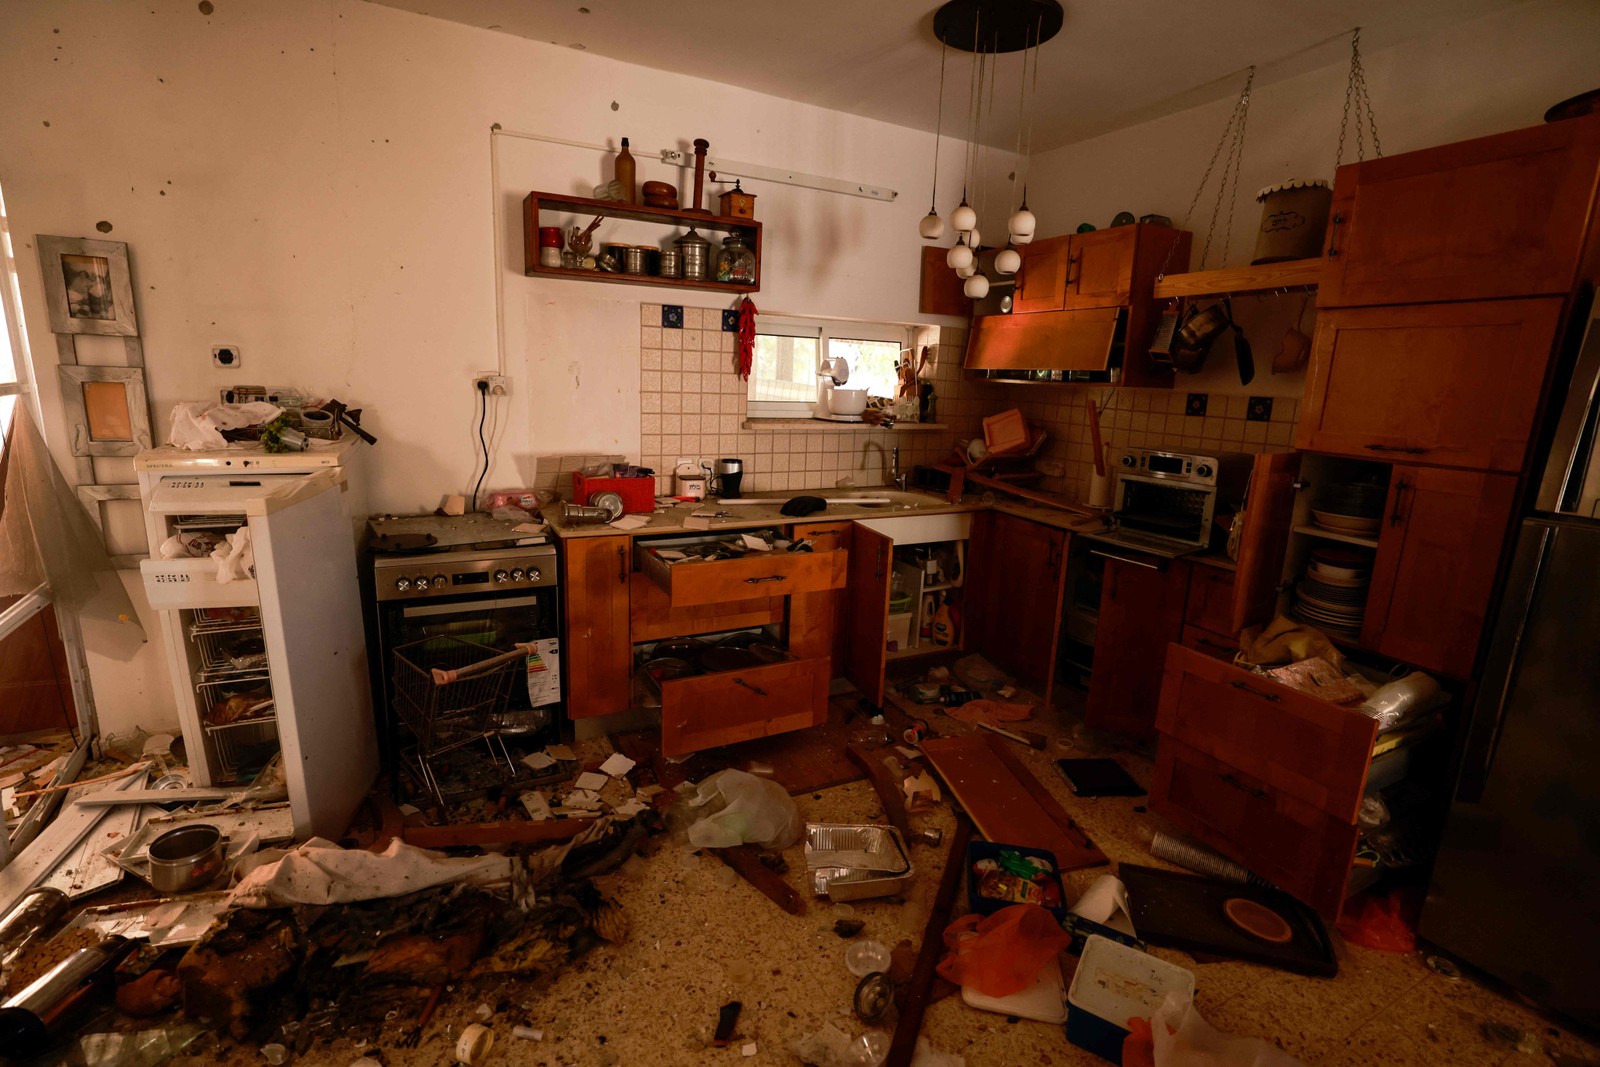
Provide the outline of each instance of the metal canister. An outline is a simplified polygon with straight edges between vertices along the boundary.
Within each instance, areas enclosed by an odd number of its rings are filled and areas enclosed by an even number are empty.
[[[675,240],[674,244],[681,254],[681,277],[690,280],[707,280],[709,271],[709,254],[710,242],[699,235],[692,226],[687,233]]]
[[[1333,193],[1325,180],[1296,179],[1259,190],[1256,199],[1264,208],[1251,265],[1320,257]]]
[[[681,254],[677,249],[664,250],[659,253],[659,267],[656,273],[661,277],[675,278],[681,276]]]
[[[629,275],[643,275],[645,271],[645,261],[646,249],[642,246],[628,246],[622,252],[622,272]]]
[[[69,905],[69,899],[66,893],[58,888],[45,886],[32,889],[21,897],[0,921],[0,967],[8,968],[16,961],[27,946],[40,937],[43,932],[65,913]]]

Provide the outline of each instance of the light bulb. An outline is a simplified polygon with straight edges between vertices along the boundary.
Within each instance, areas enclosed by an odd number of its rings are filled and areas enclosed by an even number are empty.
[[[1016,274],[1021,262],[1021,256],[1014,248],[1008,247],[999,251],[995,256],[994,265],[997,272],[1006,275]]]
[[[933,209],[922,219],[919,225],[920,234],[924,239],[935,240],[941,237],[945,228],[944,220]]]
[[[946,259],[948,266],[959,271],[972,265],[974,258],[972,250],[962,239],[948,251]]]
[[[988,279],[981,274],[975,274],[964,281],[964,292],[967,297],[975,300],[983,298],[988,294],[990,287]]]
[[[977,218],[975,210],[968,205],[964,197],[960,205],[952,212],[951,225],[955,230],[963,232],[971,230],[976,224]]]
[[[968,279],[974,276],[977,272],[976,265],[970,265],[956,269],[955,273],[959,278]]]
[[[1032,240],[1036,226],[1036,219],[1033,213],[1024,204],[1009,220],[1008,227],[1013,244],[1026,244]]]
[[[981,237],[978,230],[975,226],[967,231],[966,236],[968,245],[975,250],[981,248]]]

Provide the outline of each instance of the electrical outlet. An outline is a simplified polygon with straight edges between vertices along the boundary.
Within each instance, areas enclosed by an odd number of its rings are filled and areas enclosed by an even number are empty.
[[[235,345],[219,345],[212,348],[212,359],[215,366],[230,369],[234,369],[240,366],[241,360],[241,355],[239,347]]]
[[[472,378],[475,391],[480,382],[485,384],[487,394],[492,397],[508,397],[511,392],[511,380],[509,376],[486,372],[477,374]]]

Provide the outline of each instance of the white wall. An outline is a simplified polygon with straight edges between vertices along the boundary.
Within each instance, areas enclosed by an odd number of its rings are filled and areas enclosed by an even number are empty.
[[[137,5],[77,1],[0,7],[0,174],[16,238],[29,330],[57,454],[64,435],[32,234],[95,235],[102,219],[131,250],[152,403],[162,433],[172,404],[236,383],[293,384],[360,405],[381,443],[373,457],[373,507],[415,513],[470,485],[477,447],[472,373],[497,365],[496,271],[503,288],[507,370],[514,378],[486,488],[528,484],[534,455],[638,450],[638,305],[642,299],[710,303],[712,294],[523,277],[520,202],[529,189],[584,193],[611,173],[602,153],[499,136],[499,171],[491,169],[491,125],[596,144],[629,134],[645,177],[689,184],[688,174],[667,170],[648,153],[706,137],[724,158],[889,186],[902,194],[895,204],[750,181],[766,232],[762,310],[915,321],[917,222],[926,210],[933,138],[927,134],[352,0],[229,0],[206,18],[191,0],[151,0]],[[129,664],[90,649],[104,729],[170,721],[171,701],[154,643]],[[223,341],[241,346],[241,370],[213,369],[209,349]],[[944,174],[960,169],[960,146],[946,144]],[[502,241],[496,264],[492,207],[499,203]],[[1009,209],[994,192],[994,220]],[[995,152],[996,174],[1012,161]]]

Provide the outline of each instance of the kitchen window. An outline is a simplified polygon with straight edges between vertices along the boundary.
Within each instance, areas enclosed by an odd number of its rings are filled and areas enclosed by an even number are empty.
[[[757,318],[757,331],[748,386],[748,413],[751,418],[810,418],[818,396],[820,364],[824,358],[843,357],[848,361],[850,372],[848,388],[865,388],[872,397],[893,398],[897,388],[896,363],[911,346],[911,328],[903,325],[764,316]]]

